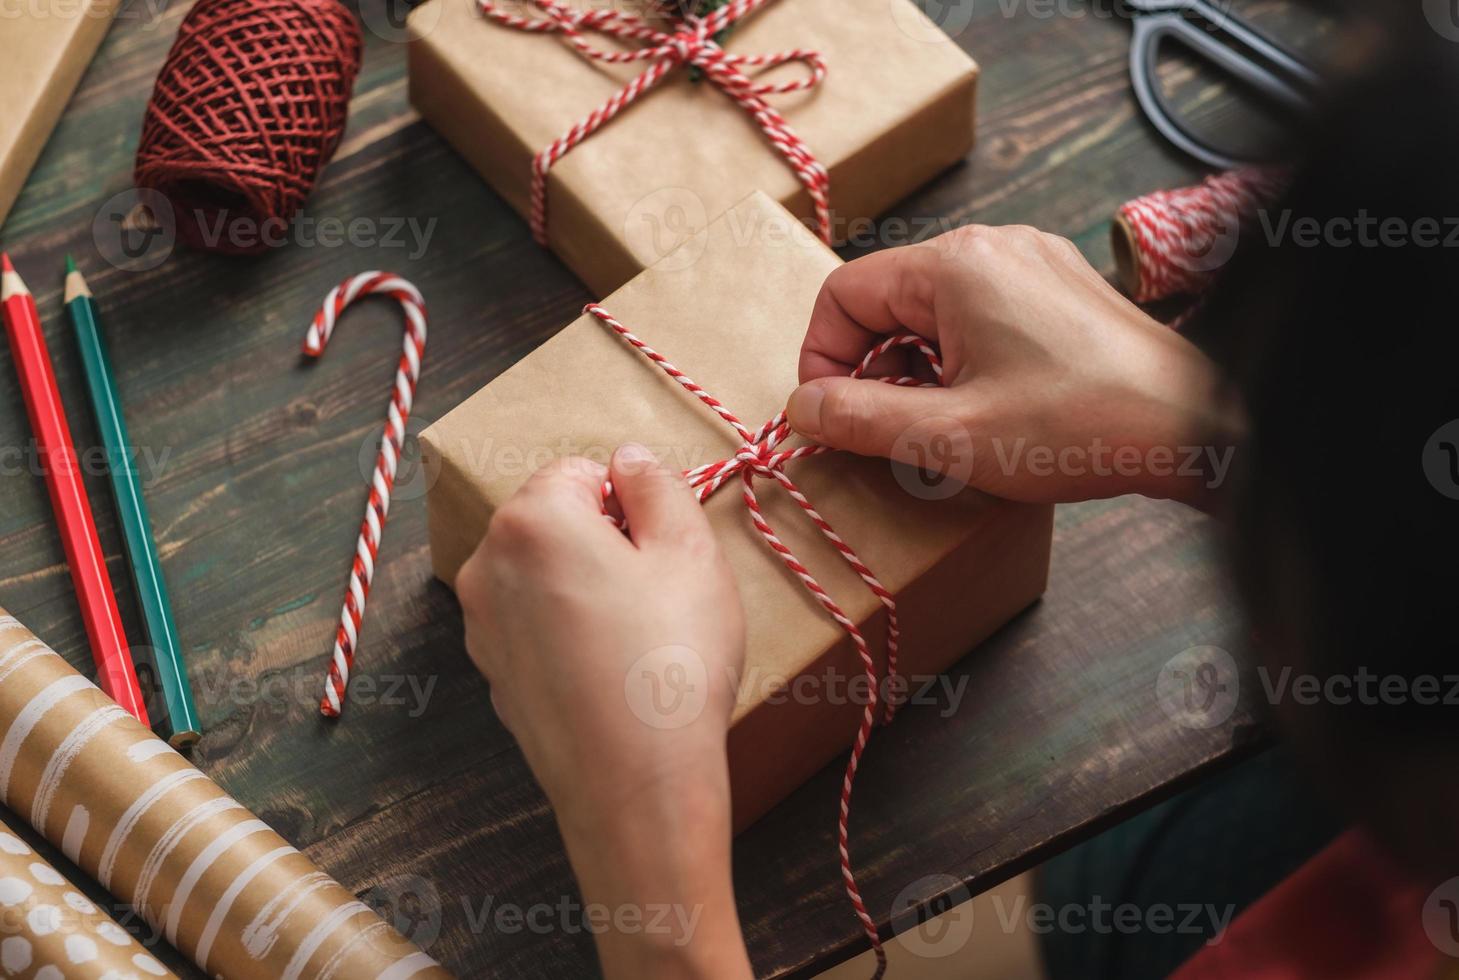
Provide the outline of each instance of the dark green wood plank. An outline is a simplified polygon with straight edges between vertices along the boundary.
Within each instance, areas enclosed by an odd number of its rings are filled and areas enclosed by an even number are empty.
[[[308,207],[309,217],[436,221],[426,254],[395,248],[288,248],[251,260],[179,252],[154,272],[127,273],[102,264],[90,231],[101,202],[127,190],[140,121],[153,76],[187,5],[170,3],[155,19],[141,1],[109,38],[0,236],[38,292],[77,440],[94,444],[72,341],[59,315],[61,256],[74,250],[99,295],[133,437],[159,464],[147,490],[207,733],[197,762],[348,886],[420,925],[422,942],[463,976],[578,977],[594,970],[591,937],[577,929],[502,931],[481,918],[500,904],[558,906],[578,899],[549,811],[463,654],[455,600],[429,574],[422,485],[407,475],[393,508],[362,638],[358,675],[402,686],[403,705],[355,694],[342,724],[326,726],[315,710],[388,390],[401,325],[386,303],[351,311],[321,364],[302,365],[297,348],[316,303],[333,283],[364,268],[387,267],[415,279],[430,300],[433,324],[415,418],[432,421],[569,322],[589,296],[555,258],[532,244],[524,225],[406,106],[404,48],[371,34],[345,143]],[[884,920],[904,885],[940,873],[977,888],[996,881],[1259,743],[1249,710],[1205,733],[1180,730],[1155,703],[1155,677],[1169,657],[1199,642],[1238,646],[1237,618],[1216,571],[1207,521],[1168,505],[1126,500],[1061,509],[1049,596],[959,665],[967,697],[955,716],[915,707],[875,738],[859,784],[852,845],[872,911]],[[957,38],[983,65],[979,146],[970,160],[904,201],[895,214],[910,221],[1032,223],[1070,236],[1108,272],[1108,216],[1128,196],[1194,179],[1200,171],[1156,142],[1136,111],[1126,78],[1127,24],[1094,16],[1036,16],[1033,4],[979,1]],[[807,973],[863,946],[840,889],[833,841],[838,765],[830,767],[740,839],[735,860],[741,910],[757,968],[765,976]],[[0,473],[0,600],[80,667],[90,664],[44,489],[24,468]],[[0,447],[25,447],[30,437],[14,382],[0,381]],[[1170,75],[1182,105],[1219,115],[1228,101],[1179,64]],[[113,575],[126,582],[103,478],[90,479]],[[1253,16],[1288,28],[1285,4],[1247,3]],[[140,624],[126,588],[121,603],[132,636]],[[431,690],[423,713],[412,692]]]

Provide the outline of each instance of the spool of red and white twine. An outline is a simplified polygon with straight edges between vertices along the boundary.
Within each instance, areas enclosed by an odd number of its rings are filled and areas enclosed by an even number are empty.
[[[1283,192],[1288,175],[1283,169],[1254,168],[1235,170],[1209,177],[1196,186],[1158,192],[1127,202],[1116,213],[1112,228],[1112,244],[1119,277],[1134,302],[1145,303],[1182,295],[1196,296],[1209,287],[1237,247],[1240,234],[1260,208],[1273,202]]]
[[[357,544],[320,709],[323,716],[333,718],[340,716],[358,641],[361,620],[372,583],[382,532],[388,516],[390,498],[420,371],[427,334],[426,306],[419,290],[407,280],[387,272],[371,271],[349,278],[329,292],[307,332],[302,351],[313,359],[322,355],[341,313],[356,300],[373,295],[385,295],[399,302],[406,318],[403,349],[397,368],[388,412]]]

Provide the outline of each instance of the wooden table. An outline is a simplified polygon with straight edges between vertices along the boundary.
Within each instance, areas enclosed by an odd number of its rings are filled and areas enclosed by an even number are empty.
[[[595,971],[591,937],[555,910],[535,927],[499,928],[496,909],[579,902],[549,810],[463,653],[457,604],[428,571],[423,478],[412,455],[405,464],[363,633],[361,670],[380,686],[354,695],[341,725],[321,722],[316,707],[401,329],[387,303],[352,312],[322,364],[302,366],[298,346],[317,301],[344,275],[379,265],[409,275],[425,290],[434,316],[414,431],[442,414],[572,320],[589,294],[407,106],[404,47],[371,33],[347,138],[309,207],[313,218],[415,218],[435,222],[428,249],[290,246],[253,260],[179,252],[154,272],[120,272],[98,257],[91,226],[103,201],[126,190],[144,102],[186,4],[128,4],[4,229],[4,242],[39,295],[78,445],[95,445],[73,343],[58,312],[63,254],[74,251],[100,298],[205,727],[196,762],[348,887],[374,900],[460,976],[579,977]],[[1244,701],[1226,723],[1203,731],[1181,728],[1158,706],[1155,679],[1170,657],[1196,644],[1238,644],[1234,605],[1221,586],[1208,520],[1174,505],[1127,499],[1060,508],[1049,594],[954,670],[968,685],[957,713],[914,708],[874,739],[859,782],[852,845],[869,907],[885,923],[899,894],[902,927],[915,915],[905,899],[936,903],[993,885],[1260,744],[1261,735]],[[1107,223],[1116,204],[1146,190],[1189,182],[1198,171],[1160,144],[1136,112],[1126,77],[1127,25],[1077,1],[953,3],[930,4],[984,66],[979,145],[972,159],[904,202],[896,213],[913,221],[1032,223],[1071,237],[1101,269],[1111,270]],[[832,835],[841,763],[836,762],[738,840],[735,865],[741,912],[757,970],[764,976],[808,975],[865,947],[840,887]],[[31,440],[9,364],[1,368],[0,602],[86,670],[90,659],[44,488],[16,451]],[[90,478],[106,552],[119,557],[122,546],[102,476]],[[1177,71],[1191,106],[1218,118],[1225,98]],[[142,636],[130,590],[119,598],[131,636]],[[1255,3],[1253,13],[1280,18],[1284,8]]]

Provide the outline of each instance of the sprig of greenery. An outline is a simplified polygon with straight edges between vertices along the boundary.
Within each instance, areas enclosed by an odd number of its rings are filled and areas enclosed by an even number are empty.
[[[671,15],[683,18],[693,15],[704,17],[727,5],[731,0],[661,0],[660,4]]]
[[[662,0],[662,6],[669,8],[670,14],[683,18],[693,16],[706,17],[728,4],[731,0]],[[732,26],[719,31],[714,37],[714,41],[722,47],[732,30]],[[697,83],[702,77],[702,71],[696,67],[691,67],[690,78]]]

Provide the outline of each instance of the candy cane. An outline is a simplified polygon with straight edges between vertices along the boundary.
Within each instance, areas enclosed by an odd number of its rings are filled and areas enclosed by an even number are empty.
[[[320,710],[325,717],[339,717],[357,645],[359,629],[373,577],[382,532],[388,515],[390,497],[421,365],[427,333],[426,307],[418,289],[407,280],[386,272],[370,271],[345,280],[328,294],[307,332],[302,351],[309,357],[321,357],[341,313],[357,299],[371,295],[386,295],[401,303],[405,316],[405,336],[386,421],[340,619]]]

